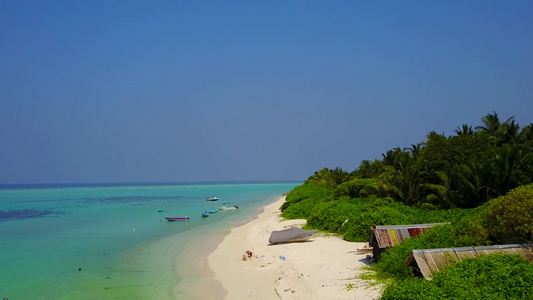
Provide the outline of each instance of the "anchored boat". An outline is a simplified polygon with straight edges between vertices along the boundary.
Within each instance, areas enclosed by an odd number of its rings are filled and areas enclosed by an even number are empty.
[[[239,209],[239,207],[235,205],[233,206],[225,206],[225,205],[221,207],[218,207],[219,210],[235,210]]]
[[[182,221],[189,220],[189,217],[165,217],[166,220],[170,222],[175,221]]]

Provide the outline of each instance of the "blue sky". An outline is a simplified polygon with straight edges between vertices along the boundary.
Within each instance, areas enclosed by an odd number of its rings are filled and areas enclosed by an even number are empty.
[[[495,111],[504,119],[512,116],[522,125],[533,123],[533,2],[529,1],[25,1],[4,0],[0,5],[0,183],[66,183],[261,180],[303,180],[324,167],[353,171],[362,160],[379,158],[389,149],[422,142],[430,130],[451,135],[463,122],[476,127],[484,115]]]

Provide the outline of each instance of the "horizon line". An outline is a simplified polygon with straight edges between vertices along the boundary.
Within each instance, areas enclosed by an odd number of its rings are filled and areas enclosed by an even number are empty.
[[[303,182],[303,180],[223,180],[219,181],[213,180],[206,180],[204,181],[180,181],[142,182],[95,182],[91,183],[87,182],[57,183],[22,183],[0,184],[0,189],[32,188],[43,188],[66,187],[108,187],[131,186],[160,186],[183,185],[197,185],[220,184],[243,184],[266,183],[296,183]]]

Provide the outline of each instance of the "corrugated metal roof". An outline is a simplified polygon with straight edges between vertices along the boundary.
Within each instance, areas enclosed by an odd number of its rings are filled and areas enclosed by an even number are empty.
[[[448,265],[457,263],[466,258],[474,258],[485,255],[497,253],[508,254],[517,254],[533,262],[532,244],[525,245],[515,244],[510,245],[497,245],[472,247],[450,248],[412,250],[412,253],[406,261],[406,265],[413,268],[414,272],[431,281],[431,279],[433,272],[437,272]]]
[[[392,247],[401,244],[404,240],[418,235],[425,232],[435,225],[444,224],[448,223],[432,223],[430,224],[423,224],[401,225],[379,226],[372,226],[372,235],[371,240],[375,238],[378,244],[379,248],[383,249]]]

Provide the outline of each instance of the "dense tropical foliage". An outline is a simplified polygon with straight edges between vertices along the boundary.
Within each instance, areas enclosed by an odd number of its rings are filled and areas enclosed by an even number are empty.
[[[414,277],[405,262],[413,249],[422,249],[531,242],[533,229],[533,124],[521,128],[512,117],[502,122],[495,111],[482,118],[482,125],[474,128],[466,124],[456,128],[455,135],[447,137],[432,131],[427,136],[427,140],[407,148],[395,148],[383,154],[381,159],[365,160],[352,172],[325,168],[316,172],[301,185],[290,192],[282,209],[284,218],[307,218],[307,227],[340,234],[348,241],[368,241],[372,225],[392,225],[447,222],[384,252],[379,262],[372,267],[378,277],[395,283],[386,286],[382,299],[443,299],[447,298],[466,299],[498,298],[529,299],[533,294],[533,266],[523,258],[498,256],[464,261],[439,273],[431,283]]]
[[[479,206],[489,200],[503,195],[511,189],[533,182],[533,124],[521,128],[512,117],[501,123],[496,111],[482,118],[483,126],[478,126],[474,129],[466,124],[456,130],[456,135],[447,137],[432,131],[427,136],[427,141],[405,148],[394,148],[381,155],[382,159],[362,161],[357,169],[349,173],[339,168],[333,169],[324,168],[307,179],[306,184],[312,183],[333,189],[342,184],[342,190],[336,191],[351,197],[388,197],[405,204],[428,208],[471,208]]]

